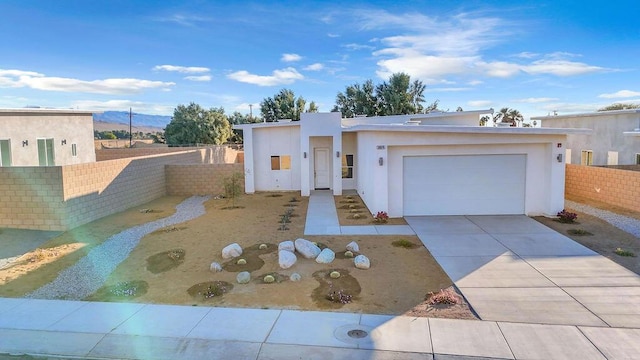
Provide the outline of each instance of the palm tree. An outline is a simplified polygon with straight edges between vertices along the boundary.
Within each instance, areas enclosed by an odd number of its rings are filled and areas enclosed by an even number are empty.
[[[505,107],[505,108],[500,109],[500,111],[495,114],[493,119],[494,123],[509,123],[511,127],[517,127],[519,123],[523,121],[523,117],[521,113],[517,109],[513,109]]]

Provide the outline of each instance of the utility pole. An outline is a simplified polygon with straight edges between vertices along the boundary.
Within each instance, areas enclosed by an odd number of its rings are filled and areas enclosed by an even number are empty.
[[[130,106],[129,117],[129,129],[130,137],[129,135],[130,141],[130,149],[132,146],[132,109]]]
[[[249,104],[250,110],[249,122],[251,123],[252,121],[252,108],[253,104]]]

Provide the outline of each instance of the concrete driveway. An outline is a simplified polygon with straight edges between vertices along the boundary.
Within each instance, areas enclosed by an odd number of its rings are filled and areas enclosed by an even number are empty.
[[[640,276],[528,217],[515,215],[511,216],[442,216],[406,217],[407,221],[420,239],[461,291],[473,308],[483,320],[545,324],[577,325],[640,328]]]

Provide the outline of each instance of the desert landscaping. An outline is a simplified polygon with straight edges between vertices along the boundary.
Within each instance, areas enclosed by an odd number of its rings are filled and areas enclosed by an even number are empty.
[[[213,306],[337,311],[473,319],[473,314],[463,300],[453,289],[451,281],[416,236],[303,236],[308,199],[294,192],[248,194],[232,200],[213,196],[204,203],[206,214],[189,221],[161,228],[143,237],[129,255],[110,275],[103,286],[84,300]],[[170,216],[184,197],[164,197],[152,202],[80,227],[54,238],[0,270],[0,296],[11,297],[27,296],[56,278],[59,273],[75,263],[110,237],[126,229]],[[303,238],[323,249],[331,249],[336,259],[328,263],[319,263],[296,252],[297,262],[285,270],[279,265],[278,244]],[[378,223],[357,196],[335,197],[341,224],[364,225]],[[243,250],[241,255],[225,259],[221,250],[231,244],[236,244]],[[360,269],[354,265],[354,257],[364,255],[370,260],[370,269]],[[429,295],[443,290],[441,304],[430,304]],[[250,280],[242,285],[237,281],[240,272],[250,272]],[[389,224],[404,224],[403,219],[389,219]],[[346,252],[349,243],[356,244],[356,251]],[[211,263],[218,263],[222,271],[216,271]],[[460,304],[447,304],[451,299],[457,300]],[[363,215],[353,220],[355,213]]]

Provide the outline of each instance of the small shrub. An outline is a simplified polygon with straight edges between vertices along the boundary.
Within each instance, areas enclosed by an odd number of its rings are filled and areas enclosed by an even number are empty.
[[[613,252],[616,254],[620,256],[627,257],[636,257],[636,254],[633,252],[629,250],[625,250],[620,248],[618,248]]]
[[[331,278],[336,279],[340,277],[341,276],[340,272],[336,271],[333,271],[329,274]]]
[[[407,249],[411,249],[416,247],[418,246],[414,243],[405,239],[401,239],[392,242],[392,246],[397,247],[399,247]]]
[[[227,292],[227,288],[223,282],[218,282],[216,283],[208,286],[202,293],[203,298],[205,299],[209,299],[218,296],[218,297],[223,295],[223,294]]]
[[[380,223],[385,223],[388,221],[389,217],[386,211],[380,211],[375,215],[374,220],[375,222]]]
[[[570,229],[566,231],[571,235],[580,236],[588,236],[593,235],[593,234],[585,230],[579,229]]]
[[[430,292],[428,295],[428,300],[429,304],[434,305],[455,305],[461,302],[460,298],[454,291],[441,289],[439,292]]]
[[[333,291],[328,294],[327,293],[326,299],[336,303],[346,304],[351,302],[352,300],[352,295],[348,294],[342,290],[338,290],[340,291]]]
[[[577,214],[575,213],[569,212],[564,209],[563,210],[557,213],[558,219],[559,222],[564,223],[574,223],[577,218]]]
[[[244,177],[242,173],[236,172],[230,176],[223,179],[224,192],[224,196],[231,201],[231,208],[236,208],[236,200],[241,196],[243,188],[242,189],[242,184],[244,180]]]
[[[289,201],[291,203],[300,201],[295,197],[292,197]]]

